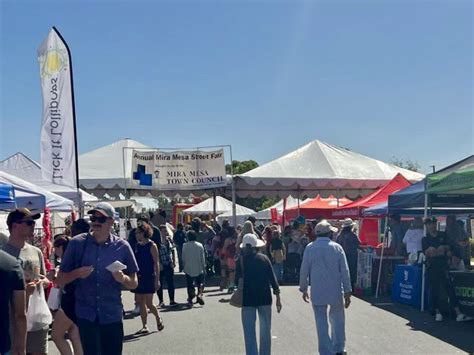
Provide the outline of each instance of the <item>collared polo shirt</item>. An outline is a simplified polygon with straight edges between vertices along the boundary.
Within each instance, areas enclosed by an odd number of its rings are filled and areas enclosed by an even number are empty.
[[[116,281],[106,267],[115,261],[119,261],[127,266],[124,273],[129,275],[138,271],[138,266],[131,248],[128,242],[116,236],[111,234],[106,242],[99,245],[91,234],[87,233],[74,237],[69,243],[60,266],[61,272],[70,272],[79,267],[84,266],[93,266],[94,270],[89,276],[83,279],[76,279],[76,286],[75,295],[76,301],[75,308],[77,317],[83,319],[91,321],[97,321],[101,324],[108,324],[122,321],[123,309],[121,294],[122,285]]]

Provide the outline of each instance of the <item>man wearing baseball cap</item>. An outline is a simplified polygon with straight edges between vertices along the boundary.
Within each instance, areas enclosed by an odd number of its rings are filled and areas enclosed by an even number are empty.
[[[12,256],[20,260],[24,274],[26,297],[28,299],[37,287],[46,287],[49,283],[45,276],[46,272],[43,254],[39,248],[38,248],[26,242],[34,236],[35,221],[40,218],[40,214],[32,212],[26,208],[21,208],[10,212],[7,218],[7,224],[10,235],[8,243],[4,245],[3,250]],[[48,326],[41,330],[27,332],[26,345],[26,353],[39,353],[44,354],[48,352],[48,344],[47,340],[48,332]]]
[[[133,289],[137,287],[137,275],[138,267],[133,253],[128,242],[112,234],[111,230],[114,222],[115,212],[113,206],[106,202],[100,202],[89,212],[91,224],[91,232],[79,235],[73,238],[69,244],[61,263],[57,283],[61,286],[77,280],[75,294],[76,301],[75,310],[82,344],[85,354],[121,354],[123,341],[123,306],[121,300],[121,288]],[[118,268],[113,271],[109,271],[111,264],[118,264]]]
[[[310,277],[311,285],[311,301],[315,316],[320,354],[344,354],[345,342],[345,319],[344,308],[349,307],[351,291],[350,276],[346,257],[342,247],[331,240],[332,234],[338,231],[327,220],[323,220],[315,226],[316,240],[308,245],[304,252],[300,275],[300,290],[303,294],[303,300],[308,303],[310,299],[307,292]],[[331,328],[331,338],[329,335],[328,312],[329,305],[329,321]]]

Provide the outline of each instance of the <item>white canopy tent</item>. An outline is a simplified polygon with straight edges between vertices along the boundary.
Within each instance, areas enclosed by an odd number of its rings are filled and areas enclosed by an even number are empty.
[[[401,173],[404,177],[413,182],[423,179],[424,175],[356,153],[344,148],[338,147],[319,141],[315,140],[292,152],[236,177],[236,194],[241,197],[251,197],[274,196],[285,197],[290,195],[297,196],[313,196],[320,194],[323,198],[332,195],[339,197],[346,196],[353,199],[371,192],[389,182],[397,173]]]
[[[20,190],[27,192],[33,192],[34,194],[43,195],[46,201],[46,207],[50,208],[53,211],[71,211],[74,205],[73,201],[60,196],[45,189],[22,179],[13,175],[0,171],[0,182],[12,185]],[[33,208],[33,204],[32,206],[28,207],[36,210],[42,208]]]
[[[280,216],[283,212],[284,206],[284,200],[282,199],[273,205],[263,210],[254,213],[253,216],[258,220],[270,220],[271,218],[271,210],[275,208]],[[298,202],[298,199],[290,195],[286,199],[286,209],[288,209],[292,207],[298,206],[298,203],[300,204],[304,203],[307,199],[301,200]]]
[[[36,162],[20,152],[11,156],[0,162],[0,170],[15,176],[63,197],[71,200],[78,206],[82,203],[97,201],[97,197],[90,194],[83,190],[79,190],[80,197],[77,190],[70,187],[58,185],[48,181],[45,181],[42,176],[41,166]]]
[[[133,195],[148,196],[156,197],[161,195],[174,196],[178,193],[183,196],[188,196],[192,194],[202,196],[206,194],[211,195],[214,190],[165,191],[140,189],[131,189],[132,183],[132,163],[131,154],[133,149],[152,149],[154,148],[131,139],[123,139],[108,145],[80,155],[79,160],[80,184],[82,188],[94,193],[97,196],[102,197],[106,194],[112,197],[118,197],[120,193],[124,195],[126,188],[130,195],[126,197],[131,199]],[[220,188],[215,191],[224,192],[225,188]],[[231,180],[228,176],[228,185],[231,186]]]
[[[213,197],[207,199],[183,211],[183,214],[189,215],[193,214],[196,215],[213,214],[215,209],[216,214],[219,215],[225,213],[229,213],[232,217],[232,202],[220,196],[216,196],[216,205],[214,210],[214,202]],[[236,204],[236,215],[250,215],[256,212],[241,205]]]

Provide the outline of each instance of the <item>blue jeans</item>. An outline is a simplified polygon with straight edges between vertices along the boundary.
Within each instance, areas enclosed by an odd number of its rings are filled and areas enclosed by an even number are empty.
[[[274,263],[273,265],[273,269],[275,274],[278,281],[279,282],[281,282],[283,279],[283,263]]]
[[[250,307],[242,307],[241,313],[245,344],[246,352],[247,355],[271,355],[271,305],[264,305],[266,306]],[[258,349],[256,335],[256,313],[258,312],[260,331],[260,352]]]
[[[341,302],[336,304],[326,305],[313,305],[315,317],[318,339],[318,344],[319,354],[324,355],[328,355],[343,352],[345,347],[345,321],[344,306],[341,297]],[[331,336],[329,335],[328,316],[328,306],[329,306],[329,323],[331,327]]]

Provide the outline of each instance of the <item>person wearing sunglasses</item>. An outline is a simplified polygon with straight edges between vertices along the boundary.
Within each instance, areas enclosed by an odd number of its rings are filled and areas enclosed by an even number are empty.
[[[138,266],[132,250],[128,242],[111,233],[115,216],[115,209],[108,202],[100,202],[89,212],[91,225],[91,231],[74,237],[69,243],[60,266],[60,271],[56,281],[60,287],[76,280],[76,299],[75,310],[82,346],[85,354],[121,354],[123,345],[123,307],[121,299],[121,290],[124,288],[132,290],[138,286],[137,276]],[[125,265],[125,269],[111,272],[106,268],[117,261]]]
[[[43,254],[40,249],[26,242],[33,238],[36,220],[40,218],[40,213],[36,214],[25,208],[21,208],[10,212],[7,218],[7,224],[10,235],[8,242],[3,248],[5,252],[18,259],[23,269],[25,283],[26,297],[27,301],[37,287],[46,287],[50,284],[45,276],[46,272]],[[47,339],[48,333],[48,326],[41,330],[27,332],[26,349],[26,353],[46,354],[48,351],[48,343]]]

